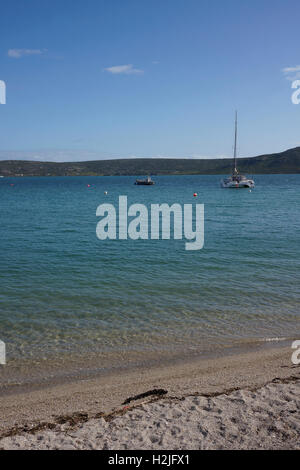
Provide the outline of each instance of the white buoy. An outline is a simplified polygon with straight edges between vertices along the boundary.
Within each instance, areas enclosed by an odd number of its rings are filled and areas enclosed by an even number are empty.
[[[109,193],[106,191],[104,191],[104,194],[107,195]]]

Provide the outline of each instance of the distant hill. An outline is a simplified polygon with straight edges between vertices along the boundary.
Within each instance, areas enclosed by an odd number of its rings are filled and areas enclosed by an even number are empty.
[[[137,158],[135,159],[118,159],[62,163],[19,160],[6,160],[0,161],[0,175],[7,176],[62,176],[103,175],[146,175],[150,174],[157,175],[192,174],[230,174],[232,169],[232,159],[183,159],[161,158]],[[279,153],[247,158],[238,158],[238,167],[241,173],[255,174],[294,173],[300,173],[300,147],[295,148]]]

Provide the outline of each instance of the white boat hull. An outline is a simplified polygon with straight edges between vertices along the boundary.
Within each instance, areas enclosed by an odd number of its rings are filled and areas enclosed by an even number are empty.
[[[246,178],[239,181],[230,179],[225,179],[221,181],[221,186],[224,188],[236,189],[245,188],[249,188],[251,189],[255,187],[254,181]]]
[[[234,145],[233,170],[232,175],[228,177],[221,180],[221,188],[237,189],[242,188],[246,188],[250,189],[255,187],[255,184],[253,180],[245,176],[240,174],[237,168],[237,110],[235,116],[235,134]]]

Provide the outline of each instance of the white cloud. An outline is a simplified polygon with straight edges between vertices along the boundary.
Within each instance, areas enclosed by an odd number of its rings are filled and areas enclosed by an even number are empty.
[[[107,159],[122,158],[117,154],[111,154],[106,152],[81,149],[79,150],[69,149],[57,149],[49,150],[43,149],[39,149],[34,151],[10,150],[0,150],[0,160],[24,160],[50,162],[72,162]]]
[[[284,74],[287,79],[288,80],[293,81],[296,79],[300,78],[300,65],[295,65],[297,66],[290,67],[286,67],[282,69],[283,74]]]
[[[8,56],[12,58],[20,58],[24,56],[33,55],[39,55],[43,54],[46,50],[36,49],[9,49],[8,52]]]
[[[0,150],[0,160],[25,160],[47,162],[77,162],[81,161],[104,160],[126,158],[130,159],[141,158],[148,158],[189,159],[204,159],[227,158],[232,158],[231,156],[223,155],[209,155],[193,154],[187,156],[183,154],[171,155],[166,154],[142,155],[137,155],[133,153],[124,154],[116,153],[112,153],[82,149],[55,149],[51,150],[41,149],[31,151],[11,150]],[[295,142],[295,147],[297,146]]]
[[[140,74],[144,72],[144,71],[140,69],[134,68],[132,64],[128,64],[126,65],[119,65],[106,68],[104,70],[112,74]]]

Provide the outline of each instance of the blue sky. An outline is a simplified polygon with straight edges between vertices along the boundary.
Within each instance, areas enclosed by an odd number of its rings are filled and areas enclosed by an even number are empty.
[[[0,158],[27,158],[59,161],[119,157],[207,157],[232,156],[234,109],[239,110],[239,155],[248,156],[279,151],[300,145],[300,106],[291,103],[292,80],[300,74],[299,26],[300,0],[221,0],[217,1],[185,0],[11,0],[1,4],[0,29],[0,79],[5,81],[7,89],[7,103],[0,106]]]

